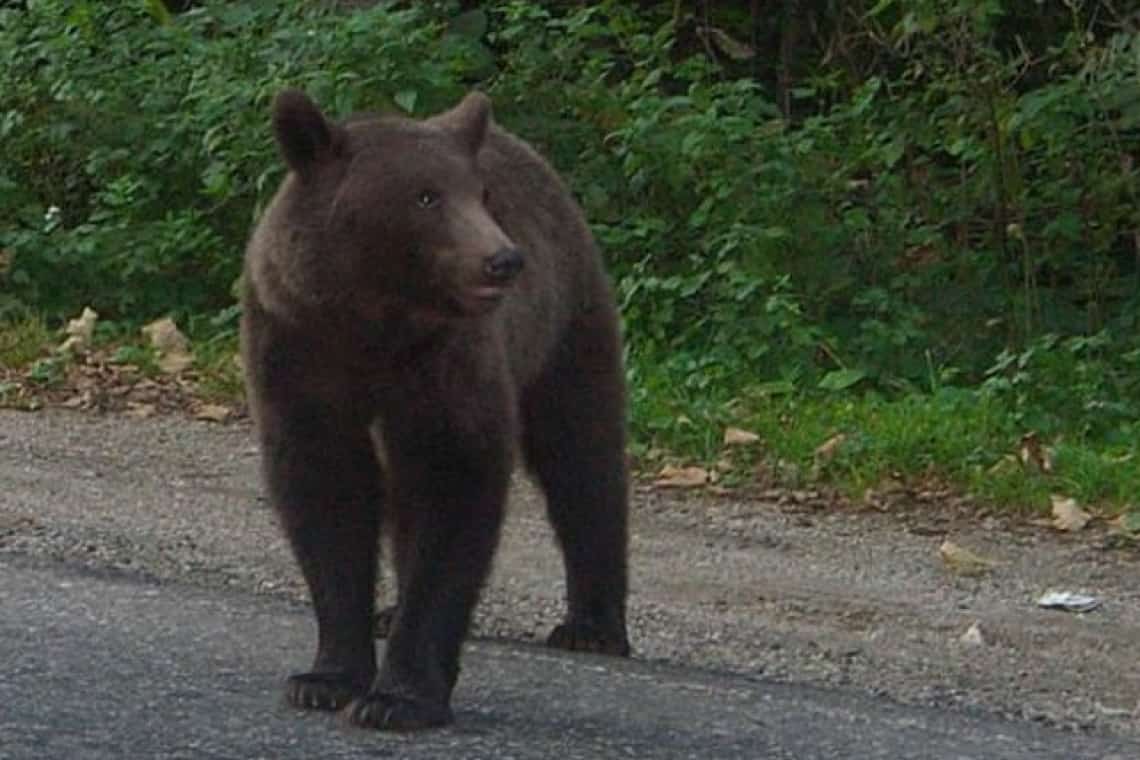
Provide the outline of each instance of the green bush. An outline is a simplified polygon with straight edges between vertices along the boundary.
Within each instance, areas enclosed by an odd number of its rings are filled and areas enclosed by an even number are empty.
[[[494,91],[526,111],[517,126],[545,143],[572,180],[614,265],[630,339],[636,422],[649,437],[667,433],[690,448],[713,440],[714,422],[731,416],[728,406],[746,387],[909,390],[982,382],[1027,425],[1099,434],[1140,414],[1135,368],[1139,270],[1134,230],[1140,229],[1135,160],[1140,144],[1140,35],[1103,28],[1099,38],[1087,18],[1052,15],[1016,47],[1000,29],[1014,18],[1015,3],[878,2],[861,17],[884,62],[871,73],[820,64],[788,95],[801,118],[788,119],[755,79],[727,75],[700,47],[683,47],[673,17],[612,2],[592,3],[555,16],[531,3],[500,4],[497,42],[508,50]],[[1036,355],[1034,381],[1020,380],[1016,394],[1001,390],[1000,367],[1011,356]]]

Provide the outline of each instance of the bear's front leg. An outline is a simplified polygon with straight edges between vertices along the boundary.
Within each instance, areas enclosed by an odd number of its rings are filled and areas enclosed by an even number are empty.
[[[407,732],[451,723],[450,697],[458,676],[460,652],[482,586],[489,572],[500,530],[511,469],[510,412],[488,413],[462,409],[428,412],[426,403],[413,415],[385,427],[393,491],[390,507],[396,525],[395,538],[407,543],[400,547],[400,601],[393,618],[381,671],[367,694],[349,705],[348,719],[357,726]],[[473,389],[470,394],[486,403],[489,395]]]
[[[351,419],[333,409],[294,398],[277,406],[263,401],[258,413],[263,459],[270,496],[310,591],[318,623],[318,644],[312,670],[289,677],[285,697],[296,708],[338,710],[368,689],[377,671],[372,629],[380,518],[383,495],[382,477],[371,441],[359,418]]]

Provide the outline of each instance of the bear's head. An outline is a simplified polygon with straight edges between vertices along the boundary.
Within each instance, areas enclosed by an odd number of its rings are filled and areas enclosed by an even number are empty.
[[[330,121],[306,95],[293,89],[278,94],[273,107],[273,126],[279,148],[290,172],[252,243],[252,276],[268,308],[293,313],[345,310],[362,319],[382,319],[393,313],[438,319],[464,318],[487,314],[499,303],[524,265],[522,255],[488,210],[488,189],[476,161],[490,128],[490,102],[484,94],[472,93],[451,110],[420,122],[397,117],[352,117],[342,122]]]

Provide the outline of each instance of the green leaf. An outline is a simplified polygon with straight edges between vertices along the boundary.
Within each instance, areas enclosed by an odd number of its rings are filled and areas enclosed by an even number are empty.
[[[895,4],[895,0],[880,0],[874,7],[867,12],[865,18],[873,18],[881,14]]]
[[[784,380],[775,380],[761,383],[750,389],[757,394],[763,396],[774,396],[789,395],[795,392],[795,386],[792,382]]]
[[[148,12],[160,25],[167,26],[172,25],[173,21],[172,16],[162,0],[145,0],[145,5]]]
[[[90,34],[93,30],[91,3],[84,0],[74,5],[66,17],[66,24],[79,29],[86,34]]]
[[[827,373],[820,381],[818,385],[820,389],[832,391],[841,391],[852,387],[867,377],[866,372],[858,369],[839,369]]]
[[[413,114],[416,103],[418,99],[418,92],[411,90],[403,90],[395,94],[394,99],[397,105],[408,114]]]
[[[1140,97],[1138,99],[1127,105],[1121,109],[1120,117],[1116,121],[1117,128],[1123,130],[1128,130],[1135,129],[1140,126]]]

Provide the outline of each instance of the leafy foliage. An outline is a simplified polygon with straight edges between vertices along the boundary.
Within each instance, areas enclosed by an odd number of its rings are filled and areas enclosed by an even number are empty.
[[[876,43],[877,70],[818,63],[789,94],[794,114],[790,119],[755,78],[727,74],[703,49],[685,49],[677,20],[615,3],[593,3],[556,17],[530,3],[506,4],[499,40],[515,44],[495,90],[529,111],[520,127],[561,140],[555,156],[571,176],[615,265],[631,342],[637,422],[650,437],[664,435],[686,448],[715,443],[715,424],[745,388],[926,390],[985,381],[985,394],[1008,401],[1020,424],[1100,436],[1138,419],[1140,390],[1135,381],[1139,214],[1134,163],[1140,142],[1140,35],[1104,26],[1079,13],[1047,17],[1033,35],[1002,31],[1016,17],[1017,3],[887,2],[853,13],[862,28],[831,33]],[[1008,357],[1019,357],[1023,368],[1007,378]]]
[[[196,312],[226,306],[240,266],[240,251],[256,208],[280,177],[267,127],[268,102],[287,83],[307,88],[334,112],[390,106],[395,93],[415,92],[422,107],[439,107],[461,91],[452,59],[442,54],[425,61],[420,52],[435,42],[440,26],[420,11],[378,8],[343,17],[306,3],[262,4],[211,3],[177,17],[177,23],[155,23],[152,4],[43,1],[30,4],[28,11],[0,11],[0,39],[6,49],[21,51],[0,63],[0,134],[8,159],[0,172],[2,244],[13,255],[6,276],[11,293],[52,315],[63,315],[89,304],[110,318],[143,318],[172,308]]]

